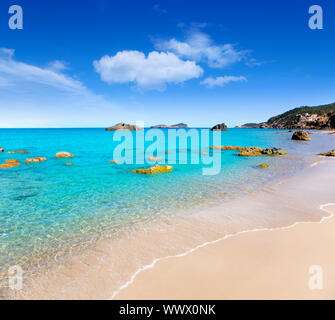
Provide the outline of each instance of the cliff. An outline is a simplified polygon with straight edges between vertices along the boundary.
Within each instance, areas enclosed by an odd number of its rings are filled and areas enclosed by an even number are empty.
[[[287,129],[314,129],[318,130],[327,129],[335,129],[335,103],[330,104],[312,107],[305,106],[293,109],[286,112],[282,114],[272,117],[266,122],[257,124],[253,123],[240,126],[240,128],[264,128]]]

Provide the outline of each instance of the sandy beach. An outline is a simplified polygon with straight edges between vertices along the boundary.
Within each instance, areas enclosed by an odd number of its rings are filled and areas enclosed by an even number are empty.
[[[185,255],[162,259],[150,267],[138,273],[131,283],[124,287],[115,295],[113,299],[335,299],[335,243],[334,239],[335,227],[335,194],[333,189],[334,169],[335,161],[327,163],[315,164],[311,170],[315,170],[316,177],[311,176],[302,182],[292,181],[288,192],[294,192],[296,196],[296,208],[310,206],[311,196],[318,187],[320,192],[315,194],[313,202],[319,201],[325,217],[317,222],[303,222],[277,229],[243,233],[231,236],[226,239],[205,245]],[[310,289],[309,284],[320,266],[323,273],[317,275],[317,281],[318,285],[322,284],[322,288]],[[323,203],[332,197],[334,202]],[[270,211],[271,202],[266,203]],[[285,196],[280,200],[285,203]]]
[[[333,237],[335,230],[335,219],[332,218],[321,223],[301,224],[285,230],[264,231],[242,234],[202,248],[186,256],[172,258],[158,262],[154,268],[143,271],[130,286],[123,290],[117,295],[116,299],[274,299],[335,299],[335,260],[334,253],[335,245]],[[323,270],[323,290],[309,288],[309,268],[314,265],[320,265]],[[326,209],[335,214],[335,205]]]

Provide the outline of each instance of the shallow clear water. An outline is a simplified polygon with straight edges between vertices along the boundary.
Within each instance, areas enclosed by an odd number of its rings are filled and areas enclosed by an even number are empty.
[[[313,161],[317,152],[328,151],[335,140],[316,133],[313,137],[313,144],[306,142],[294,142],[290,140],[291,134],[283,131],[278,134],[276,130],[234,129],[220,133],[222,145],[256,146],[265,147],[281,147],[290,153],[286,156],[276,157],[239,157],[235,155],[236,151],[212,151],[207,157],[216,152],[221,154],[221,170],[219,174],[205,177],[202,173],[203,164],[173,164],[173,173],[150,175],[142,175],[131,173],[134,168],[148,167],[152,162],[140,165],[128,164],[114,164],[109,162],[113,157],[113,152],[119,142],[113,140],[114,132],[107,132],[102,129],[1,129],[0,134],[0,146],[7,150],[27,150],[30,154],[14,154],[0,153],[0,164],[6,159],[20,159],[21,166],[0,171],[0,271],[14,264],[28,266],[41,263],[61,250],[84,247],[100,239],[116,237],[133,225],[140,224],[167,216],[187,214],[189,208],[199,208],[240,196],[246,193],[253,191],[267,183],[297,171]],[[37,156],[44,156],[48,158],[46,162],[31,164],[23,164],[24,159]],[[57,151],[68,151],[76,156],[72,159],[54,159]],[[189,156],[198,152],[190,145],[181,151]],[[270,163],[270,168],[265,170],[258,169],[256,165],[264,162]],[[64,162],[73,162],[75,166],[66,166]],[[161,148],[168,151],[167,142]],[[162,130],[166,136],[169,130]]]

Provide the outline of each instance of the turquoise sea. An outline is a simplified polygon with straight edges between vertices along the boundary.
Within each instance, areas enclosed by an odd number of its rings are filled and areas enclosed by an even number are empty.
[[[209,151],[209,156],[216,152],[221,152],[221,172],[216,175],[202,175],[204,164],[173,164],[173,172],[154,175],[143,175],[131,173],[133,169],[151,166],[150,162],[141,165],[135,164],[117,164],[108,162],[113,158],[113,151],[120,142],[112,140],[115,132],[107,132],[102,129],[0,129],[0,145],[6,151],[0,154],[0,164],[7,159],[20,159],[20,166],[0,171],[0,270],[5,272],[10,265],[22,265],[26,270],[35,269],[61,251],[80,249],[101,239],[110,238],[117,238],[119,234],[127,232],[130,226],[141,225],[179,215],[186,215],[190,209],[201,208],[229,200],[254,191],[267,184],[300,170],[315,160],[317,152],[330,150],[332,142],[316,132],[313,136],[313,147],[307,142],[295,142],[291,140],[291,134],[285,131],[254,129],[230,129],[225,132],[220,132],[222,145],[273,147],[281,147],[287,151],[289,155],[277,157],[240,157],[235,155],[236,151]],[[38,156],[48,157],[46,162],[31,164],[24,163],[24,159]],[[67,151],[74,154],[74,159],[56,159],[55,154],[60,151]],[[201,156],[190,144],[187,148],[179,151],[190,156],[195,153]],[[27,150],[30,154],[6,154],[7,150]],[[269,169],[258,169],[257,165],[266,162],[270,164]],[[167,140],[166,145],[160,146],[162,150],[169,151]],[[66,166],[65,162],[73,162],[74,166]],[[163,134],[167,135],[169,129],[165,129]],[[207,146],[213,143],[209,140]]]

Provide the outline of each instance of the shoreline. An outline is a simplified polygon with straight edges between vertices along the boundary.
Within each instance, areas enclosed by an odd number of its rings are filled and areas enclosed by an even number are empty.
[[[334,218],[335,212],[335,203],[328,203],[320,205],[320,210],[328,213],[330,216],[323,216],[320,221],[316,222],[310,221],[295,222],[291,225],[286,226],[282,227],[266,228],[255,229],[240,231],[236,233],[227,235],[214,241],[206,242],[191,249],[183,253],[172,256],[168,256],[156,259],[149,265],[144,266],[139,269],[131,278],[128,282],[121,286],[118,290],[113,293],[112,297],[107,300],[112,300],[118,296],[120,292],[127,288],[134,283],[138,275],[146,270],[154,268],[158,263],[165,260],[184,257],[198,250],[215,244],[230,238],[237,237],[243,234],[251,233],[256,232],[269,232],[274,231],[285,230],[293,228],[298,225],[305,224],[320,224],[329,219]],[[334,210],[326,210],[325,207],[330,207]],[[128,300],[127,293],[125,299]],[[149,300],[153,300],[152,298]]]
[[[202,264],[210,258],[214,264],[216,259],[213,260],[213,254],[218,254],[222,253],[219,249],[215,250],[209,258],[205,251],[211,251],[211,247],[218,246],[228,240],[234,240],[252,234],[260,234],[272,232],[276,233],[286,230],[295,230],[295,227],[307,225],[311,226],[322,225],[326,221],[332,221],[334,225],[333,231],[335,231],[335,223],[334,219],[335,209],[335,202],[318,205],[320,211],[327,212],[328,216],[322,216],[319,221],[298,221],[291,224],[292,225],[270,228],[258,228],[249,230],[245,230],[230,234],[216,240],[203,243],[183,253],[156,259],[150,264],[142,267],[133,274],[129,281],[124,284],[117,290],[113,294],[109,299],[157,299],[222,299],[223,297],[219,295],[204,294],[196,295],[193,294],[194,288],[193,280],[195,284],[200,277],[202,283],[207,275],[206,270],[211,270],[211,266],[207,264],[205,269],[195,277],[193,267],[198,264]],[[266,296],[251,295],[246,297],[241,292],[232,298],[235,299],[243,299],[266,298]],[[321,164],[335,164],[335,163],[320,160],[310,165],[310,169]],[[184,283],[181,273],[192,279],[188,284],[181,287],[180,283]],[[173,287],[174,290],[166,292],[162,289],[164,284]],[[288,297],[280,296],[274,294],[274,299],[284,299]],[[174,293],[182,291],[182,295],[174,295]],[[229,258],[234,260],[234,255],[230,255]],[[308,297],[297,297],[296,298],[308,299]],[[228,295],[224,299],[231,299]],[[193,263],[186,262],[191,259]],[[196,259],[192,257],[199,255]],[[164,276],[169,273],[169,277]],[[189,290],[184,288],[189,286]],[[335,257],[333,263],[335,266]],[[281,181],[278,185],[283,184]],[[174,264],[178,264],[176,268]],[[331,207],[331,210],[326,208]]]
[[[202,215],[197,212],[186,220],[175,220],[176,226],[171,229],[158,230],[153,226],[146,230],[144,234],[135,233],[133,237],[118,245],[106,240],[98,244],[87,256],[79,257],[60,266],[56,266],[40,277],[32,279],[31,287],[20,296],[24,299],[88,299],[121,299],[125,294],[128,300],[127,293],[143,274],[155,270],[161,262],[176,258],[183,259],[213,244],[219,243],[222,239],[229,240],[236,235],[242,236],[246,234],[266,231],[273,229],[287,229],[297,224],[315,222],[325,218],[318,207],[318,213],[307,202],[307,207],[303,209],[285,217],[285,207],[279,206],[276,210],[281,216],[284,212],[284,217],[277,218],[276,213],[270,216],[271,223],[267,222],[262,223],[259,219],[266,211],[267,207],[263,202],[277,203],[280,196],[286,196],[281,193],[288,187],[287,195],[291,194],[292,185],[302,184],[305,189],[308,184],[308,180],[313,179],[326,171],[328,176],[329,166],[335,165],[334,160],[326,158],[311,164],[309,168],[303,170],[300,174],[288,177],[274,185],[267,186],[262,190],[222,205],[204,210]],[[137,250],[150,245],[147,249],[153,249],[150,244],[154,243],[156,250],[161,245],[167,245],[165,249],[169,248],[165,255],[161,255],[160,250],[153,251],[151,261],[149,256],[138,265],[127,266],[128,254],[129,250]],[[225,212],[231,214],[246,207],[248,212],[242,213],[242,219],[231,225],[231,232],[227,234],[224,223],[226,221]],[[242,222],[244,217],[252,212],[256,220],[252,223],[257,227],[249,229],[235,229]],[[113,280],[114,275],[121,266],[126,267],[128,275],[121,283]],[[190,232],[200,235],[199,240],[183,239]],[[174,248],[180,241],[184,242],[186,251],[179,253],[184,246]],[[135,299],[143,299],[142,288]],[[186,240],[191,240],[194,245],[189,247]],[[296,201],[296,195],[290,201]],[[71,279],[75,274],[75,282]],[[306,177],[301,181],[300,176]],[[129,260],[130,264],[136,260]],[[114,251],[109,251],[112,246]],[[67,282],[73,281],[73,285]]]
[[[203,258],[206,247],[210,247],[220,243],[231,238],[237,238],[243,235],[255,233],[260,233],[279,232],[285,230],[295,230],[296,226],[313,225],[323,224],[327,221],[332,221],[334,232],[335,228],[335,203],[321,204],[319,209],[328,213],[328,216],[322,217],[320,221],[316,222],[307,221],[303,222],[296,222],[289,226],[283,227],[242,231],[235,234],[228,235],[220,239],[202,244],[184,253],[173,256],[165,257],[156,260],[150,265],[144,267],[133,275],[130,281],[117,290],[109,300],[137,300],[139,295],[143,300],[158,300],[162,299],[166,300],[183,299],[187,300],[190,299],[245,299],[310,299],[334,299],[335,295],[330,296],[312,297],[303,297],[299,296],[293,297],[289,297],[281,296],[281,293],[272,293],[274,296],[267,297],[267,293],[260,296],[258,292],[253,295],[246,296],[242,291],[233,297],[221,297],[216,295],[206,294],[199,295],[192,293],[195,287],[190,285],[188,289],[183,288],[183,295],[176,297],[171,295],[171,291],[167,293],[162,291],[160,282],[170,283],[174,289],[172,292],[180,292],[181,285],[180,278],[180,273],[186,270],[180,267],[183,262],[180,262],[177,267],[173,267],[173,260],[182,258],[188,256],[192,256],[189,260],[197,260],[201,264],[200,260]],[[169,275],[167,281],[164,277],[166,270],[173,270]],[[187,272],[191,272],[191,277],[196,273],[189,267]],[[217,253],[218,248],[206,249]],[[200,251],[197,257],[191,255],[197,251]],[[334,280],[330,288],[335,289],[335,282]],[[190,267],[190,261],[183,261]],[[335,281],[335,271],[332,276]],[[256,282],[262,281],[260,277]],[[208,274],[203,274],[205,279]],[[144,283],[150,284],[145,287]],[[242,284],[237,283],[236,287]],[[151,290],[146,290],[149,286]],[[194,278],[195,281],[200,278]],[[145,296],[142,295],[145,291]],[[330,207],[330,209],[324,209]],[[162,278],[165,280],[161,281]]]

